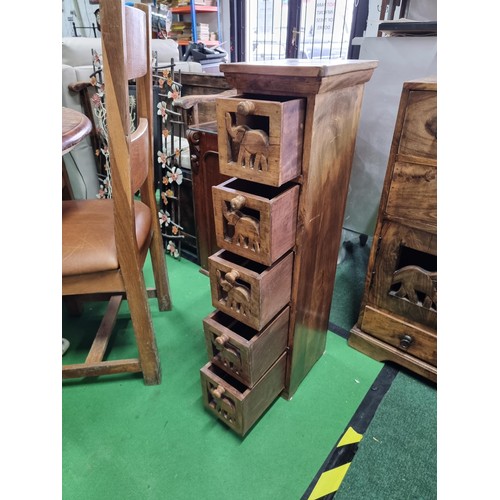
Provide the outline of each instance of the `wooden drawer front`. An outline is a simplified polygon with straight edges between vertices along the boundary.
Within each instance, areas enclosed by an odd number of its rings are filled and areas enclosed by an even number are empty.
[[[268,185],[279,186],[295,178],[300,175],[304,124],[305,100],[277,97],[273,100],[259,100],[248,94],[231,98],[218,98],[216,102],[217,110],[218,140],[220,159],[220,172],[226,175],[241,178]]]
[[[431,159],[437,159],[437,95],[435,91],[422,91],[410,91],[401,136],[399,147],[399,154],[421,157]]]
[[[206,345],[209,360],[230,374],[236,379],[249,387],[253,387],[257,382],[284,351],[287,345],[289,314],[289,307],[286,307],[275,319],[260,332],[249,327],[220,311],[215,311],[203,320]]]
[[[225,249],[266,265],[270,265],[294,246],[295,240],[299,186],[295,184],[289,184],[279,187],[266,186],[234,178],[217,186],[212,187],[217,244],[221,249]]]
[[[417,221],[435,226],[437,225],[437,167],[408,163],[399,162],[395,164],[386,207],[386,212],[388,216],[396,217],[406,219],[410,221]]]
[[[218,418],[238,434],[244,436],[256,421],[281,393],[284,388],[286,361],[286,352],[280,357],[259,381],[250,389],[210,362],[200,369],[203,402],[205,407]]]
[[[381,309],[391,311],[400,316],[435,331],[437,326],[437,235],[393,222],[383,222],[378,240],[374,241],[375,246],[372,251],[376,252],[368,295],[368,301]]]
[[[410,323],[401,318],[369,306],[365,306],[361,328],[364,332],[368,333],[393,346],[400,350],[416,357],[437,367],[437,337],[435,333]]]
[[[293,252],[287,254],[269,268],[265,266],[224,250],[221,250],[209,257],[209,268],[212,302],[213,306],[245,324],[259,331],[270,322],[273,317],[289,303],[291,295]]]

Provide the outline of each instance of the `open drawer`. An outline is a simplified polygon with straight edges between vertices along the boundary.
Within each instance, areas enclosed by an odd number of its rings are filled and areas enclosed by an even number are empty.
[[[286,352],[280,357],[253,388],[249,388],[229,375],[223,370],[209,362],[200,371],[203,400],[204,405],[207,409],[239,435],[244,436],[258,419],[280,394],[284,388],[286,361]]]
[[[289,307],[287,307],[261,331],[255,330],[227,315],[220,311],[215,311],[205,318],[203,322],[208,359],[214,364],[226,371],[239,381],[250,387],[254,386],[269,368],[284,351],[287,345],[289,318]]]
[[[220,173],[268,185],[279,186],[297,177],[301,174],[305,108],[305,99],[280,96],[266,96],[265,101],[259,96],[247,94],[228,98],[218,98],[216,102],[217,112],[219,159]]]

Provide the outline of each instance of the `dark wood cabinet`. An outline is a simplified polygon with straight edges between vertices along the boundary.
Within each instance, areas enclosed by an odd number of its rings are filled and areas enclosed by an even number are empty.
[[[437,83],[433,80],[404,82],[395,128],[368,267],[360,313],[356,325],[352,328],[348,342],[353,347],[380,361],[393,361],[433,381],[437,380]]]
[[[213,212],[212,187],[217,185],[229,179],[229,177],[219,172],[219,159],[217,135],[217,126],[216,121],[194,125],[188,132],[188,140],[190,145],[193,199],[196,224],[196,230],[198,249],[198,259],[202,272],[208,275],[208,257],[219,250],[216,240]]]

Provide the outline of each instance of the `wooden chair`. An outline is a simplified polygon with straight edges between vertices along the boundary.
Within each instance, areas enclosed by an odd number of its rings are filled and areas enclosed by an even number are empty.
[[[137,4],[133,7],[125,6],[123,0],[107,0],[101,3],[101,25],[103,49],[105,93],[113,194],[112,199],[62,201],[62,284],[63,296],[75,300],[109,300],[108,307],[85,363],[62,366],[63,378],[97,376],[106,374],[142,372],[145,384],[152,385],[161,383],[161,370],[148,299],[156,296],[160,311],[171,310],[171,300],[166,265],[166,259],[160,231],[157,205],[153,187],[152,105],[151,36],[149,5]],[[108,361],[103,359],[120,305],[123,300],[127,300],[138,349],[138,358]],[[136,80],[137,124],[134,131],[130,133],[129,94],[129,80]],[[151,258],[155,284],[154,289],[146,290],[142,267],[149,251]]]

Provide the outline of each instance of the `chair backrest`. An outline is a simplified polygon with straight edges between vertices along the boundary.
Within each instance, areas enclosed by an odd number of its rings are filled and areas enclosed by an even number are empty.
[[[151,49],[151,34],[149,6],[145,4],[137,4],[133,7],[124,5],[123,0],[107,0],[101,4],[101,21],[106,111],[114,207],[115,207],[115,235],[119,261],[125,255],[130,254],[132,241],[130,235],[134,235],[134,195],[140,190],[141,200],[151,207],[151,217],[157,218],[156,202],[154,197],[152,90]],[[135,128],[132,132],[129,99],[129,84],[132,79],[136,82]],[[131,231],[120,231],[125,227]]]

